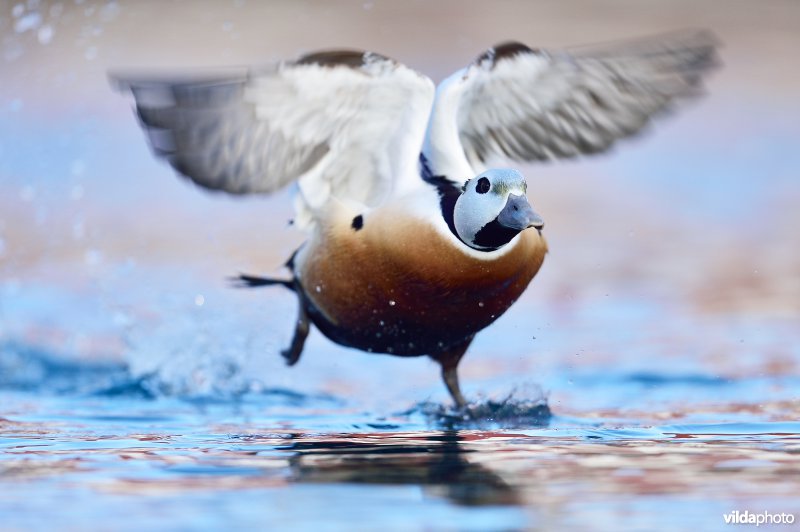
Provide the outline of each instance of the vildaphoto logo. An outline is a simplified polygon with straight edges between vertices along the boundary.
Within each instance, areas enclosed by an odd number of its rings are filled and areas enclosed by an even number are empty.
[[[766,511],[758,513],[754,513],[746,510],[742,511],[737,510],[722,515],[726,524],[749,524],[758,526],[764,524],[793,524],[795,520],[794,514],[788,513],[770,513]]]

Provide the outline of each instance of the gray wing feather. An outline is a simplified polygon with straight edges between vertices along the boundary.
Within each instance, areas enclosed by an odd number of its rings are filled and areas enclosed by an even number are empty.
[[[307,171],[328,152],[329,146],[325,141],[314,143],[299,143],[270,127],[269,121],[256,119],[255,105],[245,99],[245,90],[249,81],[247,75],[233,78],[184,81],[177,82],[144,80],[128,80],[123,83],[132,91],[136,102],[138,116],[156,154],[165,159],[181,174],[190,178],[201,186],[236,194],[273,192],[291,182]]]
[[[634,135],[643,129],[651,119],[669,110],[675,102],[701,94],[703,77],[717,64],[716,49],[719,43],[709,32],[697,31],[551,53],[532,49],[517,43],[508,43],[487,51],[466,70],[469,85],[462,96],[458,114],[459,137],[470,164],[477,167],[493,155],[517,161],[531,161],[572,157],[605,151],[617,140]]]
[[[367,52],[336,51],[315,53],[292,63],[283,63],[266,69],[195,79],[172,80],[111,77],[119,89],[132,92],[141,124],[157,156],[166,159],[177,171],[203,187],[235,194],[271,193],[294,181],[298,182],[298,217],[308,223],[320,215],[331,197],[373,206],[404,187],[412,186],[411,179],[419,176],[408,169],[415,169],[433,96],[432,81],[388,58]]]

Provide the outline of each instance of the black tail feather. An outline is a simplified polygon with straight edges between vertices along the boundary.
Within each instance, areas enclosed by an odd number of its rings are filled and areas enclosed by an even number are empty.
[[[230,277],[229,279],[232,283],[234,287],[241,288],[253,288],[258,287],[280,285],[292,291],[295,291],[294,281],[281,279],[267,278],[244,274],[239,274],[238,276]]]

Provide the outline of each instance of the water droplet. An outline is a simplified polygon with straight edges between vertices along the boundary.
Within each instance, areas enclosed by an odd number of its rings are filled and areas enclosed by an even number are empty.
[[[318,293],[322,292],[320,291],[322,290],[320,285],[316,285],[315,287],[315,291]]]
[[[484,302],[480,301],[478,304],[479,307],[484,307]]]
[[[21,190],[19,194],[21,199],[26,202],[32,201],[36,196],[36,190],[30,185],[25,185]]]
[[[195,305],[199,307],[199,306],[203,306],[205,299],[203,295],[199,294],[195,296],[194,301]]]
[[[379,326],[384,326],[385,324],[386,323],[382,320],[380,320],[379,324],[381,325]]]
[[[25,9],[24,5],[22,4],[16,4],[12,9],[12,14],[14,18],[19,18],[24,13]]]
[[[79,184],[72,187],[70,194],[70,198],[75,201],[80,200],[84,195],[84,190],[82,185]]]
[[[84,257],[84,261],[87,265],[92,266],[99,264],[103,259],[103,255],[101,251],[94,249],[90,249],[85,252]]]
[[[42,21],[41,15],[37,12],[32,12],[19,17],[14,26],[15,31],[18,33],[23,33],[28,31],[33,30],[39,27]]]
[[[75,176],[81,176],[85,171],[85,163],[80,159],[76,159],[71,163],[70,168],[70,173]]]
[[[390,306],[395,306],[396,304],[397,303],[393,300],[390,300],[389,303]]]
[[[101,8],[100,12],[100,16],[103,22],[108,22],[112,20],[119,15],[121,9],[116,2],[112,1],[107,4]]]
[[[115,311],[112,316],[112,321],[115,325],[120,326],[128,326],[131,324],[131,320],[129,316],[125,312],[121,311]]]
[[[37,34],[37,38],[40,44],[45,45],[49,44],[52,40],[54,35],[54,30],[52,26],[48,24],[43,26],[38,30]]]

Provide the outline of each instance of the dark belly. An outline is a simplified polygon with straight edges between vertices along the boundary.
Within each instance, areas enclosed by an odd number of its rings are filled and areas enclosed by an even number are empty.
[[[417,356],[441,352],[461,343],[492,323],[510,307],[523,290],[479,291],[465,290],[461,293],[450,293],[440,298],[431,298],[428,289],[417,293],[407,287],[400,295],[383,295],[360,301],[353,300],[351,305],[337,307],[341,312],[329,317],[315,303],[306,297],[306,309],[314,324],[331,340],[342,345],[376,353],[386,353],[401,356]]]

